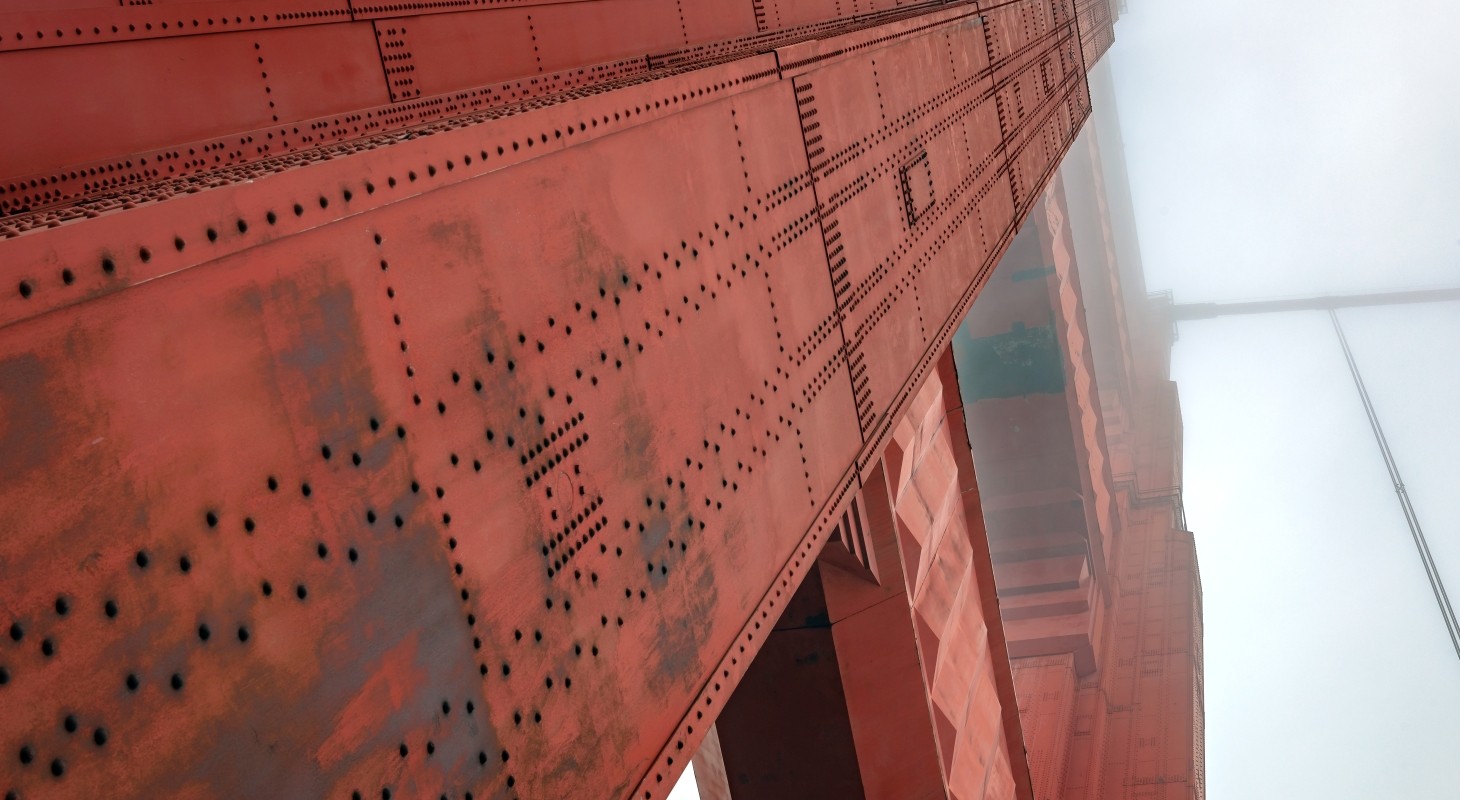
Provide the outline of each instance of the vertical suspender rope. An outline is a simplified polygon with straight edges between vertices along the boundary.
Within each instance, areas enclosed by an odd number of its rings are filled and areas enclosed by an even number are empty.
[[[1412,505],[1353,355],[1335,310],[1330,309],[1329,314],[1355,384],[1411,533],[1456,654],[1460,659],[1460,628],[1441,578],[1436,568],[1426,539]]]

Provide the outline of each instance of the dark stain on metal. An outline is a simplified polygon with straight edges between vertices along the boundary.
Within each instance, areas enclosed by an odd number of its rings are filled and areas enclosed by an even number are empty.
[[[19,478],[23,473],[46,465],[55,453],[57,420],[48,398],[46,389],[47,369],[40,356],[34,353],[21,353],[0,362],[0,452],[5,460],[10,481]]]

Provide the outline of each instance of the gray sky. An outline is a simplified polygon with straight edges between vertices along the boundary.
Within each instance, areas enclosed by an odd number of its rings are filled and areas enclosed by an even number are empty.
[[[1212,799],[1428,800],[1460,798],[1460,672],[1327,317],[1307,313],[1183,323],[1173,362],[1185,419],[1185,497],[1189,524],[1195,529],[1205,595],[1208,788]],[[1391,2],[1131,0],[1110,52],[1148,287],[1173,290],[1179,303],[1460,284],[1460,45],[1460,4],[1423,0]],[[1344,325],[1452,599],[1460,601],[1460,473],[1454,465],[1460,434],[1454,399],[1460,395],[1460,304],[1344,311]]]
[[[1460,139],[1460,50],[1453,38],[1460,25],[1460,5],[1446,0],[1397,0],[1382,4],[1344,0],[1233,0],[1218,4],[1193,0],[1135,0],[1117,25],[1115,46],[1107,56],[1114,70],[1149,285],[1171,287],[1195,300],[1460,282],[1460,159],[1453,154]]]

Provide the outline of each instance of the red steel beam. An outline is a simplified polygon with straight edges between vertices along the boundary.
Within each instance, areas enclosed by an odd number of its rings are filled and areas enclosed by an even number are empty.
[[[0,136],[0,213],[50,207],[164,179],[202,173],[529,100],[648,76],[658,66],[692,64],[767,51],[783,43],[925,11],[938,3],[869,2],[863,14],[847,21],[826,2],[798,2],[797,24],[758,30],[750,3],[692,2],[685,0],[594,0],[590,2],[442,2],[369,5],[337,0],[280,11],[271,1],[0,12],[0,53],[10,80],[0,82],[0,104],[49,121],[50,136],[37,137],[30,126],[6,126]],[[86,86],[86,102],[75,102],[76,86]]]
[[[0,236],[0,606],[9,635],[0,640],[2,789],[23,796],[285,796],[664,797],[823,544],[978,289],[1089,109],[1081,62],[1057,55],[1077,37],[1068,2],[1021,0],[1035,30],[1020,44],[970,2],[895,19],[870,18],[752,52],[654,68],[637,77],[173,179],[7,219]]]

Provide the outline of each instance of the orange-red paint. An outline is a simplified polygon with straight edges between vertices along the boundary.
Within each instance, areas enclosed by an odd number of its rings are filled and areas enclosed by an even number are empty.
[[[37,4],[11,0],[0,7],[0,102],[17,113],[0,146],[0,616],[1,790],[21,796],[664,797],[920,396],[960,319],[1088,113],[1083,33],[1067,0],[848,5],[827,0],[398,3]],[[975,688],[925,662],[947,786],[973,786],[967,766],[999,738],[1017,775],[1008,707],[948,710],[959,691],[990,698],[988,670]],[[996,671],[1001,657],[974,632],[942,639]],[[957,476],[947,458],[912,484],[929,493]],[[976,575],[980,553],[971,543],[939,559]],[[944,625],[946,604],[920,610],[925,625]],[[953,514],[922,532],[957,531]]]

